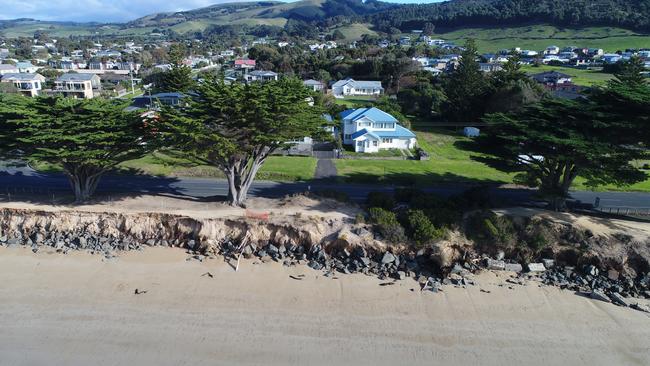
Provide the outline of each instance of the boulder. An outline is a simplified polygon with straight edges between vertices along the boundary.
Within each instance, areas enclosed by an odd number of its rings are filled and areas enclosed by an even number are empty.
[[[610,298],[603,292],[598,290],[595,290],[590,293],[590,297],[593,299],[605,302],[611,302]]]
[[[506,263],[505,266],[505,271],[517,272],[518,273],[523,271],[523,268],[521,264],[515,263]]]
[[[505,262],[501,260],[495,260],[488,258],[486,260],[486,265],[487,269],[492,270],[505,270],[505,266],[506,266]]]
[[[624,297],[620,294],[616,292],[614,292],[609,295],[609,296],[613,303],[621,306],[628,307],[630,306],[630,304],[625,297]]]
[[[387,264],[395,262],[396,258],[392,253],[388,252],[386,252],[383,256],[381,262],[383,264]]]
[[[546,269],[543,263],[529,263],[527,267],[529,272],[544,272]]]

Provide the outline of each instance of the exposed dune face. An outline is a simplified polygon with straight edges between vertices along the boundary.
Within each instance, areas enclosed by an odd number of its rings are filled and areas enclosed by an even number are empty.
[[[384,281],[361,275],[340,275],[334,280],[304,266],[287,268],[275,263],[255,266],[254,261],[243,261],[238,273],[221,261],[187,262],[185,251],[173,248],[149,248],[141,252],[129,252],[111,260],[81,252],[66,255],[56,254],[52,248],[34,254],[26,248],[0,248],[0,365],[31,365],[157,365],[423,365],[440,364],[475,365],[650,365],[650,317],[645,313],[586,298],[552,287],[540,287],[535,281],[523,286],[505,284],[506,274],[483,273],[475,279],[478,285],[465,288],[445,286],[442,293],[420,292],[415,281],[407,279],[390,286],[380,286]]]

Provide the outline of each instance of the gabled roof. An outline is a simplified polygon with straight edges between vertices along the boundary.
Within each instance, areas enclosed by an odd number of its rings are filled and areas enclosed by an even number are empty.
[[[95,74],[87,73],[67,73],[62,75],[56,80],[59,81],[92,81],[94,77],[99,77]]]
[[[30,68],[35,67],[31,62],[27,61],[23,61],[21,62],[17,62],[16,65],[17,68]]]
[[[0,70],[16,70],[17,72],[17,67],[13,65],[9,64],[0,64]]]
[[[376,132],[366,130],[368,129],[363,129],[356,132],[351,135],[351,139],[354,140],[358,138],[367,134],[368,135],[375,138],[376,139],[380,139],[380,138],[376,133]]]
[[[571,78],[571,76],[567,74],[562,73],[555,71],[545,71],[547,72],[543,72],[531,75],[531,79],[532,78],[538,81],[544,81],[550,79]]]
[[[236,65],[244,65],[255,66],[256,62],[255,60],[247,59],[238,59],[233,63]]]
[[[45,79],[42,75],[34,73],[9,73],[2,76],[2,80],[5,81],[9,80],[12,81],[34,81],[38,80],[40,81],[44,81]]]
[[[381,86],[381,81],[358,81],[351,78],[345,78],[347,79],[340,80],[336,82],[331,86],[334,88],[341,87],[345,85],[349,84],[356,88],[370,88],[383,89],[382,84]]]
[[[310,79],[303,81],[303,84],[306,85],[323,85],[323,83],[319,81],[313,79]]]
[[[365,108],[352,109],[346,110],[341,113],[341,118],[344,120],[350,120],[355,121],[365,117],[375,122],[389,122],[398,123],[398,120],[391,115],[375,107]]]
[[[260,76],[274,76],[278,75],[278,74],[272,71],[255,70],[250,72],[249,75]]]

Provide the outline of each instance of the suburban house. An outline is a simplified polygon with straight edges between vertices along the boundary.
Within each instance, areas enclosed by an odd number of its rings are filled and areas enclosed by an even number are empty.
[[[572,80],[571,76],[566,74],[555,71],[548,71],[531,75],[529,76],[537,82],[546,86],[555,86],[559,84],[567,84],[565,83],[571,84]]]
[[[45,77],[39,74],[19,73],[3,74],[0,82],[5,83],[11,83],[17,88],[20,93],[30,97],[34,97],[38,96],[46,79]]]
[[[248,73],[244,76],[245,80],[249,82],[260,81],[262,82],[267,81],[277,81],[278,79],[278,74],[272,71],[268,71],[256,70]]]
[[[18,62],[16,63],[16,67],[20,73],[35,73],[37,72],[39,68],[28,61],[24,61],[26,62]]]
[[[411,149],[416,147],[416,137],[414,133],[400,125],[398,121],[391,115],[377,108],[367,108],[351,109],[343,111],[340,115],[342,121],[343,141],[344,145],[353,145],[355,152],[374,153],[384,149]]]
[[[55,80],[55,86],[53,92],[62,94],[66,97],[91,99],[95,96],[94,91],[101,88],[101,79],[95,74],[68,73],[61,76]]]
[[[17,67],[13,65],[9,64],[0,64],[0,75],[8,74],[13,73],[17,73],[19,72]]]
[[[479,63],[479,67],[482,72],[486,72],[486,73],[498,71],[502,70],[503,68],[502,64],[492,62],[494,63]]]
[[[381,84],[381,81],[357,81],[351,78],[337,81],[332,86],[332,92],[335,97],[352,96],[377,96],[383,94],[384,90]]]
[[[235,69],[247,69],[245,70],[254,69],[256,65],[256,64],[255,60],[245,59],[238,59],[234,61],[234,65]]]
[[[131,110],[135,110],[153,108],[159,107],[160,105],[175,106],[179,105],[186,96],[186,95],[181,93],[175,92],[169,93],[161,93],[150,95],[144,95],[133,98],[132,104],[126,109]]]
[[[303,85],[315,92],[319,92],[324,90],[324,85],[322,82],[312,79],[307,80],[303,81]]]

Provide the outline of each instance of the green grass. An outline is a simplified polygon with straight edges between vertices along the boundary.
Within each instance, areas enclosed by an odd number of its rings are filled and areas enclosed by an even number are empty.
[[[355,157],[399,157],[408,156],[408,152],[403,152],[399,149],[382,149],[375,153],[358,153],[353,151],[351,146],[347,146],[344,154],[348,156]]]
[[[439,32],[434,36],[461,44],[468,38],[476,39],[479,52],[493,52],[503,49],[510,49],[517,47],[524,49],[542,50],[551,45],[562,46],[573,46],[598,47],[611,52],[628,48],[635,48],[650,47],[650,35],[614,27],[563,28],[546,25],[532,25],[530,26],[499,28],[472,28],[460,29],[447,32]]]
[[[370,24],[356,23],[346,25],[342,26],[332,29],[331,33],[335,32],[333,31],[338,30],[345,36],[344,41],[348,41],[347,42],[360,40],[363,34],[376,35],[377,33],[369,28],[371,26]]]
[[[335,103],[339,105],[342,105],[348,108],[360,108],[370,104],[378,98],[375,97],[367,96],[352,96],[354,97],[336,98]]]
[[[514,174],[504,173],[471,158],[481,155],[460,148],[455,142],[470,141],[457,131],[442,129],[428,128],[420,123],[415,124],[414,130],[417,136],[419,146],[431,154],[431,159],[427,161],[408,160],[404,161],[382,160],[356,160],[340,159],[335,162],[341,180],[346,182],[361,183],[374,183],[415,185],[424,186],[444,182],[512,183]],[[608,185],[594,188],[586,186],[584,179],[578,178],[573,187],[575,189],[605,191],[631,191],[650,192],[650,179],[630,186],[618,186]]]
[[[615,75],[604,73],[599,69],[580,69],[569,67],[542,65],[538,66],[528,65],[523,65],[521,70],[529,74],[533,74],[548,71],[558,71],[570,75],[574,84],[579,85],[587,86],[602,85],[613,78]]]
[[[346,182],[369,183],[374,182],[387,183],[426,185],[439,182],[485,182],[508,183],[512,181],[512,175],[495,170],[482,163],[471,159],[474,154],[454,146],[457,141],[467,140],[454,132],[440,129],[428,129],[420,128],[420,131],[416,131],[419,145],[431,155],[431,159],[427,161],[408,160],[404,161],[382,160],[335,160],[339,175]]]
[[[125,162],[119,165],[119,170],[123,173],[133,173],[160,176],[195,177],[205,177],[224,178],[222,172],[215,167],[203,165],[198,165],[176,153],[153,152],[141,158]],[[310,157],[294,157],[270,156],[258,173],[256,179],[280,181],[293,181],[308,180],[314,177],[317,159]],[[36,170],[46,172],[61,172],[61,167],[42,162],[33,162],[29,164]]]

